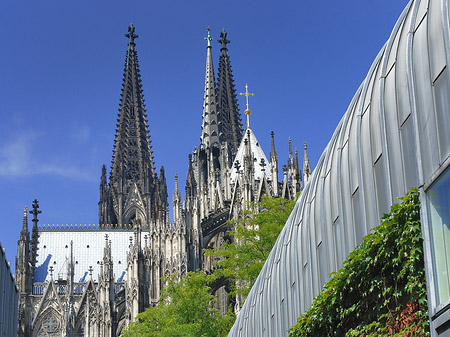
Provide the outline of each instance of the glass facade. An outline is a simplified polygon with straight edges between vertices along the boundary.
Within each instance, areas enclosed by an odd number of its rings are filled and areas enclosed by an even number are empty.
[[[450,298],[450,168],[447,169],[432,185],[427,192],[429,218],[431,227],[432,243],[433,256],[436,293],[436,301],[438,305],[444,302]]]

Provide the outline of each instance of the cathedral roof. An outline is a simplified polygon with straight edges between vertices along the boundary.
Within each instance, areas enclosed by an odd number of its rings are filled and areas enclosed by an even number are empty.
[[[255,180],[260,179],[260,181],[265,174],[267,180],[271,180],[271,175],[270,170],[268,166],[269,162],[259,143],[250,127],[247,127],[238,149],[234,160],[232,165],[231,176],[231,182],[234,183],[237,178],[237,167],[244,165],[246,153],[246,149],[249,145],[250,147],[253,158],[255,170]],[[261,166],[262,160],[264,160],[265,166]],[[249,140],[250,144],[247,144]]]
[[[130,237],[134,237],[134,232],[130,229],[105,230],[97,229],[62,229],[39,230],[39,239],[34,277],[34,282],[38,283],[48,281],[50,277],[49,269],[52,265],[54,272],[53,279],[67,279],[68,264],[70,259],[70,249],[71,241],[73,241],[74,282],[86,282],[90,279],[89,272],[90,267],[92,267],[92,277],[94,281],[98,281],[98,276],[104,253],[105,235],[111,240],[111,253],[113,264],[113,270],[116,282],[123,282],[126,278],[127,254],[129,249],[130,241]],[[149,233],[143,231],[141,243],[144,243],[144,236]]]

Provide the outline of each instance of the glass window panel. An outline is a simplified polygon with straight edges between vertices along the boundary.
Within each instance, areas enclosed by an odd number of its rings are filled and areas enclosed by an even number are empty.
[[[437,124],[439,141],[441,156],[441,162],[445,161],[445,160],[450,154],[450,132],[447,131],[450,125],[449,118],[448,119],[450,108],[450,98],[449,94],[450,90],[448,69],[445,69],[440,75],[434,84],[434,90],[436,106]]]
[[[448,168],[433,184],[427,192],[429,219],[431,226],[434,271],[435,275],[436,299],[438,304],[445,302],[450,296],[450,207],[450,169]]]

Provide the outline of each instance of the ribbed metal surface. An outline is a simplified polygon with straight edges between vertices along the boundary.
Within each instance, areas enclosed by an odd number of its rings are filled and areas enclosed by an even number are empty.
[[[382,215],[399,196],[403,196],[412,186],[420,186],[422,205],[426,204],[424,190],[448,164],[450,152],[450,81],[448,65],[450,60],[449,15],[448,0],[410,1],[401,15],[389,39],[376,58],[366,78],[359,88],[321,157],[310,181],[305,188],[236,320],[229,336],[285,336],[298,317],[311,305],[313,297],[318,294],[331,273],[340,268],[345,258],[371,229],[379,223]],[[429,253],[426,257],[428,284],[433,278]],[[430,307],[434,311],[433,287],[429,287]],[[424,230],[426,250],[430,252],[428,231]],[[425,218],[423,224],[428,225]]]
[[[11,272],[10,265],[6,258],[5,251],[0,242],[0,337],[8,337],[17,335],[18,304],[18,296],[19,298],[18,288],[16,287],[14,278]]]

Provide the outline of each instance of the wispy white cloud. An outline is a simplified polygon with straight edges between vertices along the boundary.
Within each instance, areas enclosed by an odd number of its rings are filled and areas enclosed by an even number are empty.
[[[65,155],[59,155],[55,153],[47,153],[45,157],[38,155],[38,142],[39,134],[35,132],[22,132],[15,133],[5,141],[0,144],[0,176],[14,178],[28,177],[38,175],[50,175],[81,181],[96,181],[96,176],[88,169],[82,166],[75,165],[68,160]]]
[[[80,143],[86,143],[89,141],[90,137],[90,128],[86,125],[73,125],[71,128],[70,137],[74,140]]]

